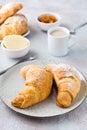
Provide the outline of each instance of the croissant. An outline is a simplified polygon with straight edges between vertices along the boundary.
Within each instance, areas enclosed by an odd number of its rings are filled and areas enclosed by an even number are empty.
[[[20,71],[20,73],[25,80],[26,78],[27,71],[33,69],[33,68],[36,69],[40,68],[40,66],[31,64],[32,65],[27,65],[23,67]]]
[[[26,67],[22,68],[21,72],[22,76],[26,79],[25,82],[25,87],[19,92],[18,96],[16,96],[13,100],[12,98],[11,104],[16,107],[22,108],[26,108],[40,102],[44,100],[50,95],[51,91],[53,78],[51,73],[47,71],[46,70],[45,68],[37,65],[31,65],[27,66],[24,66]]]
[[[26,31],[27,33],[28,27],[28,21],[26,17],[22,14],[15,14],[14,16],[10,17],[1,25],[0,30],[0,37],[1,41],[6,35],[16,34],[20,35],[25,33]]]
[[[46,69],[53,74],[54,79],[56,83],[58,90],[57,101],[56,101],[58,105],[62,106],[63,107],[68,107],[70,106],[72,102],[75,98],[79,92],[80,91],[81,81],[79,77],[79,76],[75,70],[74,70],[68,65],[61,64],[57,65],[53,64],[50,64],[46,66]]]
[[[1,6],[0,13],[0,24],[1,24],[9,17],[13,15],[19,10],[23,7],[21,3],[16,2],[12,2],[10,3],[9,3],[3,6]]]

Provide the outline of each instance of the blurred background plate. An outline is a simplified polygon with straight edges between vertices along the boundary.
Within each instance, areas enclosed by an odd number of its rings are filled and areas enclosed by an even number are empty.
[[[30,34],[30,30],[28,28],[28,30],[25,34],[21,35],[25,37],[28,36]],[[0,44],[2,41],[3,40],[0,40]]]
[[[28,30],[25,34],[21,35],[25,37],[28,36],[30,34],[30,30],[28,28]]]

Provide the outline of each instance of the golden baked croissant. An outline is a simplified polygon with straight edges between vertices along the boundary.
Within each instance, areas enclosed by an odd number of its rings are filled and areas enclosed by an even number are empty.
[[[68,107],[70,106],[72,102],[75,98],[80,90],[81,82],[79,77],[76,71],[74,70],[68,65],[61,64],[57,65],[53,64],[50,64],[46,66],[46,69],[51,72],[52,72],[53,76],[57,86],[58,90],[57,100],[57,104],[63,107]]]
[[[9,17],[13,15],[19,10],[23,7],[21,3],[16,2],[12,2],[10,3],[9,3],[3,6],[1,6],[0,13],[0,24],[1,24]]]
[[[27,33],[28,27],[28,21],[26,17],[22,14],[15,14],[14,16],[10,17],[1,25],[0,30],[0,37],[1,41],[6,35],[16,34],[20,35],[25,33],[26,31]]]
[[[18,96],[15,97],[11,102],[12,105],[16,107],[22,108],[26,108],[30,106],[40,102],[44,100],[48,97],[51,92],[53,78],[51,73],[45,70],[46,69],[42,67],[37,65],[30,65],[26,67],[28,68],[27,70],[25,66],[21,71],[22,76],[26,78],[25,83],[25,87],[19,92]],[[26,72],[26,77],[25,75]]]
[[[27,71],[33,69],[31,68],[37,69],[41,66],[30,64],[32,65],[27,65],[23,67],[20,71],[20,73],[25,80],[26,78]]]

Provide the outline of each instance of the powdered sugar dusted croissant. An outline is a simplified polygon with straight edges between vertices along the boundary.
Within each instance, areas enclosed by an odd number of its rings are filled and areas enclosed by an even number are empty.
[[[21,35],[27,32],[28,28],[28,21],[26,17],[22,14],[15,14],[15,15],[8,18],[0,27],[0,39],[2,40],[5,36],[13,34],[16,34]]]
[[[58,90],[57,100],[57,104],[63,107],[68,107],[70,106],[72,102],[75,98],[80,90],[81,82],[79,76],[76,71],[72,69],[73,68],[68,65],[62,64],[56,64],[58,65],[54,64],[50,64],[46,66],[46,69],[51,72],[52,72],[53,76],[57,86]]]
[[[26,108],[40,102],[44,100],[50,95],[51,91],[53,78],[51,73],[47,71],[46,70],[46,69],[40,66],[36,65],[27,65],[29,66],[24,66],[26,67],[22,68],[21,72],[22,76],[26,79],[25,82],[25,87],[19,92],[18,96],[16,96],[13,100],[12,98],[11,104],[16,107],[22,108]]]
[[[23,7],[21,3],[17,2],[13,2],[9,3],[3,6],[0,6],[1,7],[0,12],[0,24],[1,24],[9,17],[13,15],[19,10]]]

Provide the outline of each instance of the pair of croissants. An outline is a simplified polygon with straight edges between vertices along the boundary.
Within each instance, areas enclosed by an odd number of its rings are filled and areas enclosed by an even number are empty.
[[[49,64],[43,67],[38,65],[35,65],[31,64],[33,65],[28,65],[23,67],[20,72],[23,77],[25,80],[25,86],[13,100],[12,98],[11,104],[16,107],[21,108],[26,108],[33,105],[38,103],[46,99],[50,94],[52,89],[53,79],[55,80],[57,88],[58,88],[58,93],[56,101],[58,106],[65,107],[65,108],[70,106],[72,102],[75,98],[80,90],[81,82],[81,81],[77,72],[73,71],[70,66],[67,66],[63,64]]]
[[[17,2],[9,2],[11,3],[7,3],[7,4],[2,6],[1,4],[0,7],[0,40],[2,40],[5,36],[13,34],[21,35],[27,32],[28,30],[28,22],[27,18],[22,14],[18,13],[17,12],[24,7],[23,6],[21,3]]]

